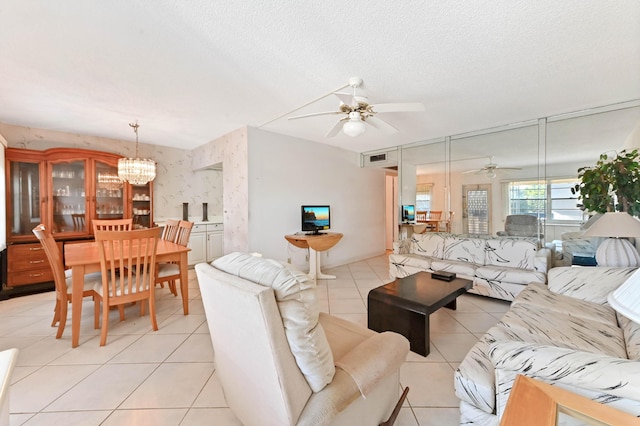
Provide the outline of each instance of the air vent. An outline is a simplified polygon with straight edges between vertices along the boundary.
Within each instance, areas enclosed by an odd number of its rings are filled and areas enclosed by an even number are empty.
[[[386,161],[387,158],[386,153],[381,153],[383,154],[371,155],[369,158],[370,163],[382,161]]]

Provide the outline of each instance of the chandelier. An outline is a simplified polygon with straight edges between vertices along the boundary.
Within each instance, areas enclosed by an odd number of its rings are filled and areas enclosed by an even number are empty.
[[[142,159],[138,158],[138,130],[139,124],[137,123],[129,123],[129,126],[133,128],[136,136],[136,158],[122,158],[118,160],[118,177],[122,180],[126,181],[133,185],[143,185],[150,181],[154,180],[156,173],[156,165],[154,161],[150,159]]]

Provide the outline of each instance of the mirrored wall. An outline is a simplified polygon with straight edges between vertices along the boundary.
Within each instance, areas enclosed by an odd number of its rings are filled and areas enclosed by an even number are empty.
[[[538,232],[548,242],[561,239],[563,233],[578,231],[588,218],[578,206],[580,200],[570,189],[577,181],[579,167],[594,165],[602,153],[613,155],[625,149],[640,148],[640,100],[569,114],[553,116],[516,124],[402,146],[398,148],[399,197],[398,206],[422,203],[424,187],[429,189],[428,210],[441,212],[445,220],[451,216],[451,232],[455,233],[493,236],[505,230],[506,216],[518,214],[535,215],[539,220]]]

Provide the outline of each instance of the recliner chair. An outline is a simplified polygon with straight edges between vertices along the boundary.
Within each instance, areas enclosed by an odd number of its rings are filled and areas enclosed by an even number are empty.
[[[538,232],[538,218],[535,216],[523,214],[516,215],[508,215],[505,220],[505,230],[496,232],[498,236],[534,237],[539,239],[543,239],[544,235]]]
[[[377,333],[356,324],[319,312],[314,280],[282,263],[241,253],[231,253],[209,264],[201,263],[195,267],[215,355],[216,374],[221,384],[228,406],[245,426],[284,425],[392,425],[408,389],[400,397],[399,370],[409,351],[409,342],[402,336],[393,332]]]

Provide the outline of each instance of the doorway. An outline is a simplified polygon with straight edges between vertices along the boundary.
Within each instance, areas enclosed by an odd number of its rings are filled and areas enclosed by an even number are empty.
[[[490,234],[491,224],[491,184],[481,184],[479,185],[463,185],[462,189],[463,207],[463,233],[470,234],[481,234],[486,235]]]

